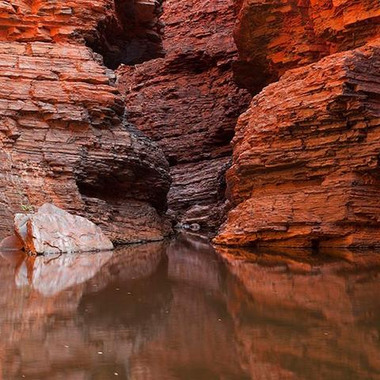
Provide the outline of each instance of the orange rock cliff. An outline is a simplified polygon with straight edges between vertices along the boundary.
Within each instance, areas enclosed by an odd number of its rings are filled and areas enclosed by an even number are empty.
[[[97,1],[29,1],[14,0],[0,2],[0,221],[0,230],[10,230],[14,211],[28,211],[45,202],[51,202],[70,211],[87,217],[102,227],[115,242],[130,242],[160,239],[170,232],[170,227],[162,215],[166,209],[166,197],[170,184],[167,162],[161,150],[126,121],[124,103],[115,86],[115,74],[103,65],[101,57],[88,47],[99,39],[98,49],[104,53],[105,45],[118,60],[128,48],[141,58],[150,50],[161,51],[156,14],[160,11],[160,2],[103,0]],[[115,33],[114,45],[110,44],[103,32],[112,26]],[[129,16],[128,31],[124,20]],[[153,33],[156,37],[155,43],[150,40]],[[141,41],[135,49],[136,41]]]
[[[5,0],[0,2],[0,232],[10,231],[14,212],[27,211],[47,202],[88,218],[103,228],[113,241],[123,243],[161,239],[172,231],[165,211],[181,223],[199,223],[201,227],[217,228],[229,213],[214,242],[228,245],[265,245],[314,247],[379,245],[380,209],[379,197],[380,117],[380,3],[373,0],[123,0],[69,1]]]
[[[369,0],[355,1],[348,0],[334,1],[317,0],[309,1],[263,1],[247,0],[240,3],[239,21],[235,32],[240,58],[236,66],[236,77],[244,80],[251,89],[258,89],[268,83],[280,79],[265,88],[253,98],[250,108],[239,118],[233,143],[233,164],[227,174],[228,191],[233,207],[215,242],[230,245],[331,247],[344,246],[366,246],[379,245],[380,210],[379,195],[380,115],[380,3]]]

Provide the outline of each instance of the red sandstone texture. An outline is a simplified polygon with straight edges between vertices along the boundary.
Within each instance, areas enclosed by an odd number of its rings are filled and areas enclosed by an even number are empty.
[[[170,183],[167,162],[161,150],[125,121],[123,100],[114,85],[115,75],[102,64],[102,59],[85,45],[85,38],[97,34],[96,28],[111,23],[116,30],[122,28],[120,19],[127,16],[119,7],[128,2],[114,2],[110,0],[88,1],[0,1],[0,230],[10,229],[15,211],[29,211],[43,203],[49,202],[74,213],[83,215],[102,227],[114,241],[125,242],[160,239],[169,232],[169,227],[161,216],[166,207],[166,196]],[[147,4],[156,12],[159,3],[145,1],[143,7]],[[135,13],[139,11],[139,1],[130,2]],[[156,21],[152,20],[150,28],[156,28]],[[118,46],[108,46],[111,51],[116,51]],[[136,15],[130,18],[140,25]]]
[[[173,181],[168,197],[169,207],[178,214],[181,222],[198,222],[204,227],[217,226],[223,213],[224,193],[224,173],[229,163],[231,151],[230,143],[238,115],[245,110],[250,99],[249,93],[237,87],[233,80],[232,65],[236,58],[236,48],[231,34],[236,17],[232,0],[208,1],[182,0],[178,1],[168,0],[164,2],[164,13],[161,18],[165,23],[164,48],[166,52],[165,58],[153,60],[133,67],[120,67],[117,72],[119,89],[125,93],[128,118],[140,129],[159,144],[170,163],[170,171]]]
[[[280,22],[269,23],[266,46],[257,45],[256,37],[246,40],[242,32],[251,21],[252,33],[265,34],[252,14],[249,19],[242,9],[240,25],[236,36],[246,42],[249,48],[241,50],[243,57],[248,50],[265,55],[265,69],[278,76],[288,67],[303,66],[286,72],[279,81],[268,86],[254,98],[248,111],[239,118],[233,143],[233,164],[227,175],[229,197],[234,206],[215,241],[220,244],[243,245],[312,246],[316,247],[343,246],[364,246],[379,245],[380,211],[379,195],[380,113],[380,41],[374,38],[379,35],[378,22],[380,3],[341,1],[339,6],[326,3],[323,9],[321,0],[308,3],[315,29],[330,49],[324,55],[336,50],[345,50],[368,43],[363,47],[329,55],[313,64],[301,65],[320,59],[318,55],[307,55],[304,61],[296,59],[289,52],[307,43],[298,37],[299,29],[297,22],[285,23],[286,17],[282,17]],[[260,2],[277,15],[285,9],[297,9],[277,3]],[[318,6],[323,15],[332,12],[333,18],[322,19],[311,11]],[[289,50],[283,49],[276,36],[286,37]],[[276,50],[281,49],[276,66],[269,59]],[[260,72],[251,71],[253,76]]]
[[[241,84],[255,91],[260,90],[264,85],[277,79],[289,69],[306,65],[337,52],[349,50],[363,45],[380,35],[380,3],[376,0],[255,0],[236,0],[236,6],[239,11],[239,20],[234,33],[239,52],[239,61],[236,66],[236,77]]]

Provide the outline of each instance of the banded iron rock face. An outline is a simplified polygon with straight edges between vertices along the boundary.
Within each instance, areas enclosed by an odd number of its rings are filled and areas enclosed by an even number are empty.
[[[379,202],[378,161],[380,146],[377,138],[380,112],[379,99],[379,35],[380,3],[368,0],[358,1],[345,0],[337,1],[317,0],[298,2],[294,0],[275,1],[259,0],[238,1],[239,19],[234,33],[239,52],[239,62],[235,67],[235,75],[246,83],[252,90],[259,89],[267,83],[281,77],[279,81],[268,86],[254,98],[248,111],[239,118],[234,142],[233,165],[227,175],[229,198],[233,204],[226,223],[220,231],[215,243],[235,245],[320,246],[361,246],[380,245],[378,233],[380,216]]]
[[[261,90],[263,86],[277,79],[288,70],[309,64],[329,55],[359,47],[374,39],[380,35],[380,2],[372,0],[236,0],[236,6],[239,11],[239,19],[234,33],[239,52],[239,61],[236,65],[235,72],[238,83],[256,92]]]
[[[230,197],[235,207],[229,214],[227,223],[223,226],[215,242],[223,244],[238,245],[318,246],[323,247],[380,245],[379,233],[380,223],[380,162],[380,40],[364,47],[348,52],[337,53],[310,65],[289,71],[276,83],[271,84],[253,99],[250,109],[240,117],[234,140],[233,164],[227,175]]]
[[[237,118],[248,106],[250,99],[248,92],[237,87],[233,80],[232,66],[237,54],[232,32],[236,17],[232,0],[207,1],[181,0],[166,0],[164,4],[164,12],[161,18],[165,23],[164,48],[166,52],[165,58],[152,60],[133,67],[122,66],[117,71],[119,88],[125,93],[128,118],[140,129],[159,144],[170,163],[170,171],[173,181],[168,197],[169,208],[177,214],[182,222],[197,222],[203,227],[218,227],[224,211],[224,173],[230,162],[231,149],[230,144]]]
[[[11,230],[13,214],[21,209],[27,211],[46,202],[53,203],[66,210],[86,217],[100,226],[114,242],[131,242],[161,239],[171,228],[161,215],[166,210],[166,197],[170,184],[167,161],[159,148],[125,121],[123,100],[116,88],[114,74],[101,63],[100,57],[85,45],[88,35],[96,34],[96,30],[106,18],[118,25],[121,15],[116,6],[127,3],[108,0],[90,1],[0,1],[0,231]]]

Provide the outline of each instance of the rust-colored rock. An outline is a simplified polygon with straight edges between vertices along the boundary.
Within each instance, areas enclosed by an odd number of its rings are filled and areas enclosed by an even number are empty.
[[[95,31],[103,21],[120,18],[119,10],[112,0],[36,2],[14,0],[0,2],[0,230],[10,230],[14,212],[27,211],[46,202],[53,203],[62,208],[88,218],[102,227],[114,241],[128,242],[160,239],[171,230],[161,215],[166,210],[166,196],[170,183],[167,163],[161,150],[125,121],[123,100],[114,85],[115,75],[103,66],[98,55],[85,46],[85,39]]]
[[[238,82],[256,92],[261,90],[263,86],[277,79],[289,69],[306,65],[316,61],[328,55],[338,52],[357,48],[376,38],[380,33],[380,3],[376,0],[337,0],[235,0],[239,13],[239,21],[235,30],[235,39],[239,52],[239,61],[234,68]]]
[[[34,254],[68,253],[96,251],[108,251],[113,249],[113,244],[104,234],[99,227],[90,221],[82,217],[73,215],[51,204],[47,203],[40,207],[36,213],[32,214],[16,214],[15,219],[15,231],[18,237],[23,241],[26,252]]]
[[[333,246],[367,246],[380,245],[379,230],[380,226],[379,167],[380,143],[380,108],[379,103],[380,85],[380,44],[375,43],[370,46],[329,56],[314,64],[287,72],[277,83],[271,84],[253,99],[250,109],[239,118],[234,141],[233,164],[227,175],[230,197],[235,207],[229,214],[228,219],[215,241],[222,244],[240,245]]]
[[[377,139],[380,110],[378,103],[379,89],[380,3],[369,0],[359,1],[343,0],[339,1],[313,0],[298,1],[244,0],[235,2],[239,13],[235,36],[240,59],[234,68],[237,81],[256,93],[269,83],[279,79],[277,83],[271,84],[254,98],[248,111],[240,117],[236,130],[233,165],[227,176],[229,195],[234,207],[215,241],[220,244],[243,245],[311,246],[315,247],[334,246],[367,246],[380,245],[378,233],[380,219],[378,197],[377,165],[380,146]]]
[[[168,196],[169,207],[177,214],[182,222],[197,222],[203,227],[214,227],[219,224],[223,212],[224,194],[224,172],[228,166],[231,149],[229,145],[238,115],[245,110],[250,98],[246,91],[238,88],[233,81],[232,65],[236,58],[236,48],[233,41],[232,32],[236,17],[232,0],[210,1],[181,0],[177,1],[169,0],[164,3],[164,13],[161,18],[165,23],[164,47],[166,52],[165,58],[153,60],[131,67],[124,66],[118,69],[118,85],[125,94],[129,120],[159,144],[169,161],[173,184]]]

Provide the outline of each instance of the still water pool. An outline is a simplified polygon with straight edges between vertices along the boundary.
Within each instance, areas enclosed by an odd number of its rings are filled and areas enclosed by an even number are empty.
[[[0,258],[0,379],[67,380],[215,380],[352,379],[380,379],[380,256],[374,253],[362,253],[355,255],[345,251],[340,257],[301,256],[296,259],[291,251],[275,255],[269,252],[256,253],[243,250],[218,249],[217,254],[204,237],[186,234],[167,242],[125,247],[114,252],[104,253],[26,258],[20,254],[3,254]]]

